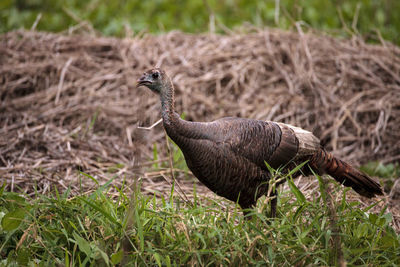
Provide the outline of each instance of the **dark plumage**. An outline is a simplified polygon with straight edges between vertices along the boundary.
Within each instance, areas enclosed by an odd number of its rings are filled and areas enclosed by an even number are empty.
[[[160,95],[163,123],[168,136],[181,148],[189,168],[198,179],[210,189],[219,195],[233,201],[237,201],[243,209],[253,207],[259,197],[267,194],[270,175],[265,162],[275,169],[282,167],[284,171],[307,160],[309,166],[319,174],[327,173],[345,186],[350,186],[361,195],[368,197],[372,197],[383,194],[381,187],[378,183],[348,164],[334,157],[320,146],[319,141],[312,133],[290,125],[280,123],[241,118],[224,118],[211,122],[191,122],[182,120],[174,110],[174,90],[171,80],[162,69],[153,69],[144,73],[138,81],[138,86],[143,85]],[[271,203],[271,214],[275,216],[276,204],[276,198]],[[303,171],[309,174],[309,168],[304,167]]]

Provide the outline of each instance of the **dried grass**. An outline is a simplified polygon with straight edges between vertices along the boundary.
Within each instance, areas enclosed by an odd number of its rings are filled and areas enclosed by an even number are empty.
[[[10,190],[31,193],[34,186],[39,193],[46,193],[53,185],[65,190],[70,185],[74,193],[91,189],[94,181],[79,175],[79,170],[92,175],[101,182],[116,176],[115,185],[140,177],[144,191],[170,192],[161,173],[145,173],[154,143],[165,144],[164,132],[159,125],[150,131],[140,130],[137,126],[148,126],[160,118],[158,98],[143,88],[135,89],[135,81],[142,72],[154,66],[162,66],[171,76],[176,87],[176,111],[186,113],[186,120],[209,121],[225,116],[236,116],[290,123],[312,131],[321,139],[323,144],[337,155],[356,164],[377,160],[387,163],[400,160],[400,48],[385,42],[380,45],[367,44],[358,38],[344,41],[314,34],[304,34],[299,27],[298,33],[267,29],[252,29],[222,36],[213,34],[193,35],[174,32],[158,36],[143,36],[131,39],[104,38],[87,35],[65,35],[24,31],[11,32],[0,36],[0,175],[7,183]],[[191,193],[193,181],[178,175],[181,185]],[[162,144],[160,154],[167,158],[166,146]],[[207,193],[206,189],[198,187],[200,193]]]

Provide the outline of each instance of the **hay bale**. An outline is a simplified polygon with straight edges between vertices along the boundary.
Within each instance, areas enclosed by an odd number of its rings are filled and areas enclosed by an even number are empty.
[[[173,78],[177,92],[177,111],[186,113],[186,120],[209,121],[225,116],[237,116],[285,122],[313,131],[334,154],[359,164],[376,159],[385,162],[399,161],[400,156],[400,49],[389,43],[378,45],[367,44],[357,38],[345,41],[322,36],[265,29],[229,35],[217,35],[209,34],[195,35],[173,32],[157,36],[147,36],[131,39],[120,39],[79,35],[65,35],[24,31],[5,33],[0,38],[0,175],[13,190],[30,192],[35,184],[39,192],[46,192],[54,184],[64,190],[69,184],[75,191],[80,191],[78,170],[84,171],[103,182],[117,173],[117,181],[143,175],[142,165],[151,158],[153,143],[165,143],[163,128],[157,127],[151,131],[139,130],[136,126],[148,126],[160,118],[158,98],[147,90],[135,87],[135,80],[143,71],[156,65],[162,66]],[[84,189],[92,188],[92,181],[86,178],[82,184]],[[161,145],[160,156],[166,156],[165,146]]]

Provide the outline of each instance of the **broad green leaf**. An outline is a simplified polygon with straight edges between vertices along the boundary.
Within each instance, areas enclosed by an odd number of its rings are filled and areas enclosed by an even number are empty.
[[[75,232],[73,232],[73,236],[75,240],[78,245],[80,250],[85,253],[88,257],[91,257],[92,251],[90,245],[90,243]]]
[[[369,215],[369,221],[373,224],[375,224],[378,218],[379,217],[375,214],[371,213]]]
[[[26,203],[26,199],[18,194],[13,192],[9,192],[4,195],[4,197],[8,202],[13,203],[19,204],[21,205],[25,205]]]
[[[124,253],[122,249],[117,252],[112,254],[111,257],[111,261],[114,265],[118,264],[122,261]]]
[[[102,250],[100,248],[96,247],[96,249],[100,254],[107,266],[109,266],[109,258],[107,254]]]
[[[21,223],[25,216],[26,212],[24,209],[20,208],[7,213],[2,219],[2,221],[1,223],[3,230],[10,231],[17,229]]]

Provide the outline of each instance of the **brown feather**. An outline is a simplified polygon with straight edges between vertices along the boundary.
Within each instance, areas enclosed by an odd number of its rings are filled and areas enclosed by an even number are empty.
[[[281,135],[281,139],[279,145],[273,153],[268,162],[268,163],[272,168],[276,169],[288,163],[297,155],[299,148],[299,141],[296,137],[294,131],[287,126],[280,124],[281,130],[282,131]]]
[[[383,191],[380,185],[375,181],[369,177],[365,174],[351,166],[347,163],[341,160],[336,158],[331,154],[327,152],[321,148],[318,152],[314,154],[310,161],[310,165],[314,168],[320,172],[326,173],[345,186],[352,187],[355,191],[361,195],[366,197],[371,198],[377,195],[383,195]]]

